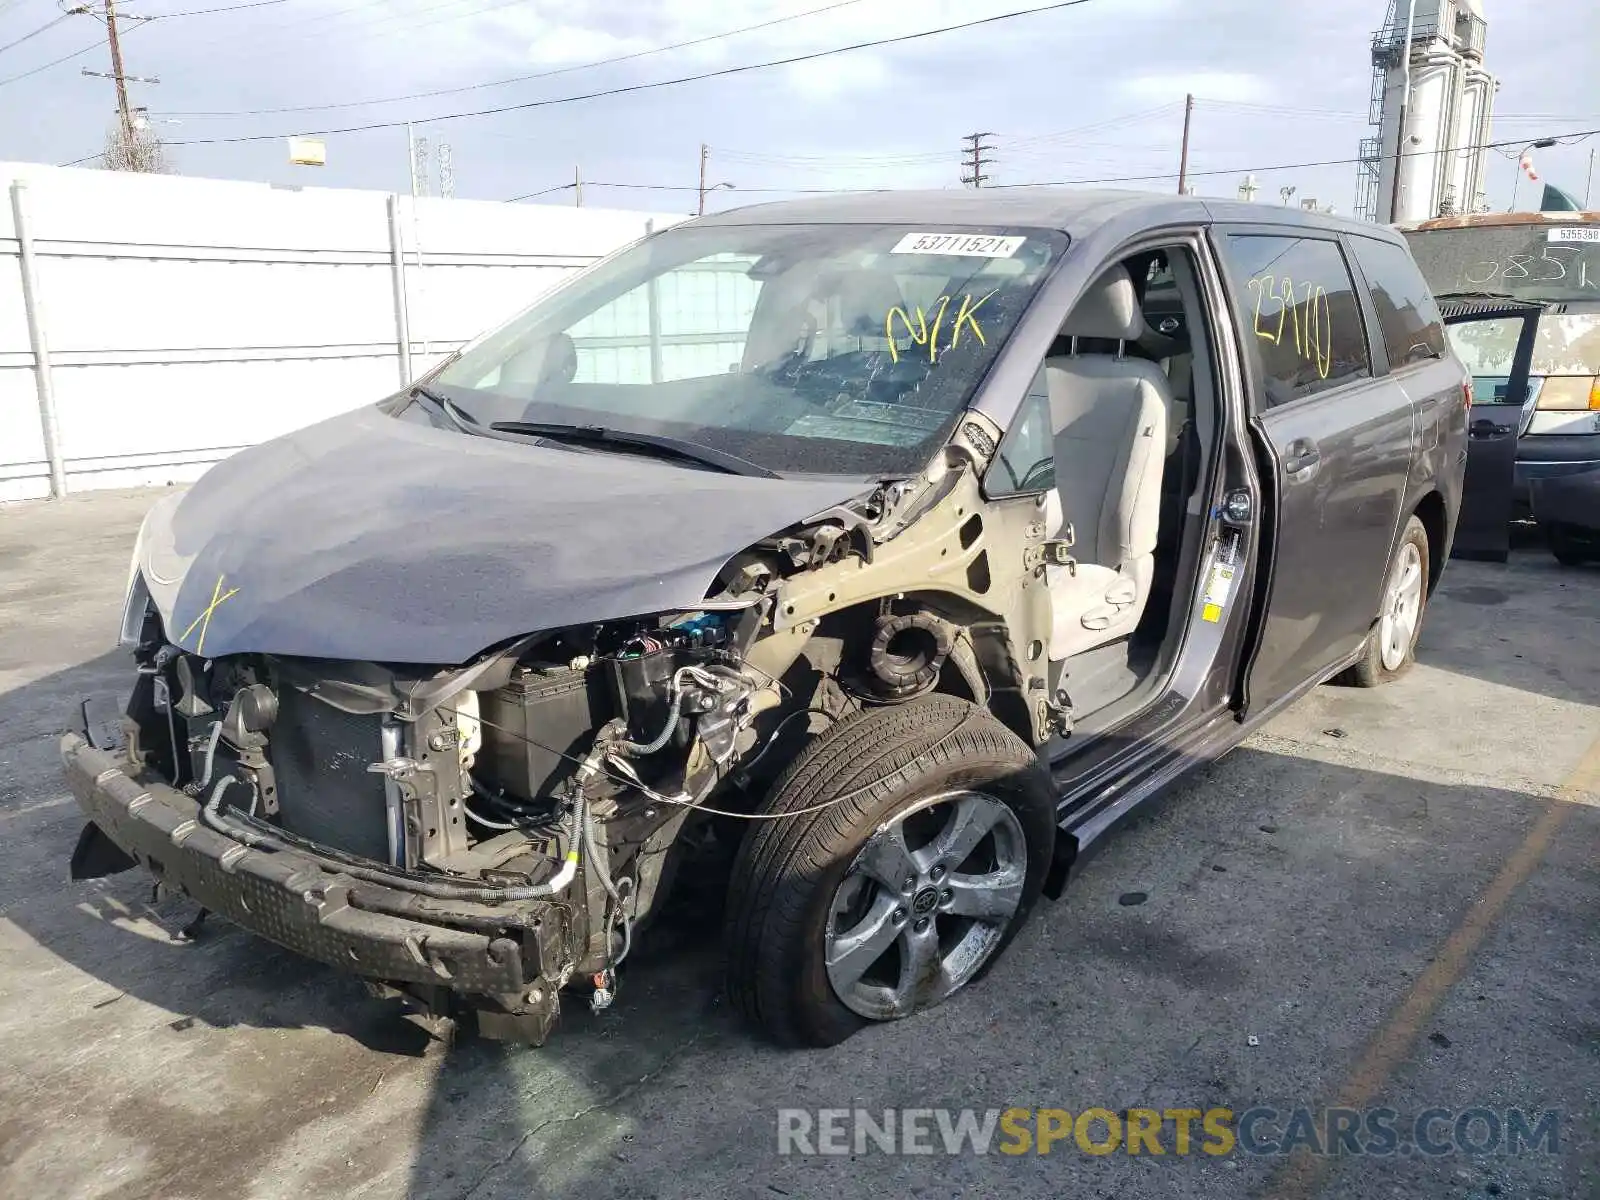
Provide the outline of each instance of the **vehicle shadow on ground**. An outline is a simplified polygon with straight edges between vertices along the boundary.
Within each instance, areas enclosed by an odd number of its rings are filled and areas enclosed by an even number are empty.
[[[703,943],[686,957],[636,963],[612,1013],[568,1021],[543,1050],[464,1042],[445,1055],[420,1122],[407,1200],[703,1196],[1018,1195],[1107,1194],[1135,1197],[1272,1195],[1278,1159],[1238,1159],[1225,1174],[1182,1159],[975,1156],[790,1158],[776,1151],[779,1107],[1005,1108],[1014,1103],[1226,1106],[1331,1104],[1360,1051],[1551,801],[1507,790],[1450,785],[1243,748],[1160,796],[1080,867],[1060,904],[1044,903],[995,971],[967,992],[908,1023],[875,1028],[832,1050],[775,1049],[715,1004],[721,965]],[[1544,1106],[1583,1111],[1582,1080],[1538,1062],[1491,1060],[1448,1072],[1449,1101],[1410,1082],[1441,1043],[1429,1024],[1399,1058],[1375,1098],[1413,1116],[1433,1103],[1508,1104],[1531,1079]],[[1379,1164],[1365,1169],[1416,1196],[1456,1195],[1466,1167],[1510,1194],[1561,1194],[1596,1157],[1594,1144],[1579,1143],[1563,1158]],[[1483,1028],[1448,1026],[1466,1063],[1478,1043],[1499,1048],[1501,1017],[1485,1014]],[[1592,1015],[1572,1010],[1529,1036],[1580,1044]],[[1600,813],[1578,808],[1569,835],[1600,843]],[[1553,920],[1546,898],[1536,921]]]
[[[1307,1103],[1306,1082],[1331,1095],[1352,1054],[1348,1029],[1370,1030],[1548,802],[1516,792],[1443,784],[1243,748],[1167,791],[1080,868],[1061,904],[1045,903],[995,972],[968,993],[909,1024],[875,1029],[834,1050],[793,1052],[772,1048],[721,1003],[720,899],[714,878],[683,890],[625,966],[615,1008],[594,1016],[573,996],[550,1044],[538,1049],[467,1040],[445,1048],[354,981],[217,920],[194,944],[169,939],[194,908],[171,898],[146,908],[151,885],[141,871],[81,885],[66,882],[67,861],[81,821],[73,803],[24,811],[59,790],[54,744],[75,694],[118,689],[123,657],[113,653],[0,696],[0,749],[20,769],[23,791],[0,797],[8,853],[19,868],[3,916],[46,952],[107,986],[103,994],[74,988],[67,1002],[115,1015],[118,998],[135,997],[185,1022],[227,1030],[331,1030],[376,1053],[348,1060],[380,1076],[384,1061],[436,1062],[419,1108],[371,1114],[385,1099],[362,1083],[349,1107],[375,1126],[415,1129],[378,1143],[408,1156],[403,1191],[411,1200],[682,1195],[712,1176],[725,1195],[906,1194],[913,1180],[932,1194],[1060,1195],[1060,1163],[972,1158],[793,1160],[776,1155],[777,1106],[1005,1106],[1020,1097],[1071,1105],[1064,1080],[1081,1069],[1106,1099],[1134,1103],[1159,1079],[1163,1097],[1233,1103],[1247,1091]],[[301,1125],[295,1084],[268,1095],[286,1108],[232,1166],[167,1148],[170,1173],[129,1194],[172,1196],[244,1192],[285,1157]],[[1248,1061],[1233,1047],[1181,1053],[1218,1013],[1241,1014],[1269,1044],[1294,1045],[1292,1062]],[[1236,1196],[1265,1181],[1268,1167],[1252,1163],[1220,1179],[1176,1181],[1189,1194]],[[1141,1165],[1077,1159],[1073,1189],[1119,1187]],[[297,1042],[267,1048],[266,1078],[291,1080],[304,1070]],[[1358,950],[1378,990],[1352,994],[1345,971]],[[243,1114],[213,1113],[221,1138],[237,1137]],[[1581,1009],[1565,1017],[1574,1046],[1583,1038]],[[1560,1190],[1563,1177],[1533,1174],[1521,1181]],[[1013,1060],[1015,1046],[1050,1047],[1049,1054]],[[347,1177],[330,1192],[358,1191],[369,1179]],[[226,1066],[238,1055],[213,1038]],[[152,1121],[150,1139],[174,1136]]]
[[[73,724],[75,708],[86,695],[120,706],[132,665],[124,652],[113,651],[34,683],[0,694],[0,751],[11,767],[0,789],[0,824],[10,865],[0,895],[0,913],[44,948],[108,985],[104,1000],[130,995],[215,1028],[239,1025],[285,1029],[325,1027],[347,1034],[375,1050],[420,1054],[429,1040],[424,1032],[394,1019],[392,1005],[371,998],[354,981],[247,934],[219,918],[208,918],[191,942],[180,935],[200,910],[192,901],[164,890],[157,897],[151,875],[139,868],[92,881],[71,882],[68,862],[85,819],[61,780],[58,737]]]
[[[1537,543],[1513,550],[1510,562],[1502,564],[1452,559],[1432,596],[1417,655],[1419,662],[1522,691],[1593,706],[1600,706],[1600,679],[1587,652],[1590,644],[1574,645],[1574,631],[1600,628],[1600,563],[1565,568]]]

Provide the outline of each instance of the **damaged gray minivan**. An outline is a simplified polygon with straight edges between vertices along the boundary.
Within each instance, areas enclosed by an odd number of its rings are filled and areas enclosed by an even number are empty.
[[[616,971],[681,879],[725,879],[728,986],[739,1007],[780,1042],[824,1045],[947,999],[991,965],[1041,894],[1058,895],[1076,858],[1131,808],[1333,675],[1371,686],[1406,670],[1457,522],[1472,389],[1400,237],[1385,229],[1286,210],[1176,196],[1022,190],[869,195],[749,207],[662,231],[587,269],[395,396],[237,454],[148,514],[133,554],[122,633],[138,667],[125,713],[110,731],[89,720],[61,743],[68,779],[90,820],[72,862],[79,878],[141,865],[209,911],[489,1036],[542,1043],[567,997],[622,1004]]]

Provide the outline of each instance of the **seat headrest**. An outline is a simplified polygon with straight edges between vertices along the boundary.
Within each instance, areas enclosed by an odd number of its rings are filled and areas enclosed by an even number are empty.
[[[858,269],[849,271],[838,277],[835,286],[843,328],[849,334],[883,336],[888,315],[895,308],[904,306],[906,302],[894,276],[890,272]]]
[[[1140,307],[1132,278],[1126,268],[1118,264],[1105,271],[1081,297],[1065,321],[1061,333],[1067,337],[1103,339],[1132,342],[1140,340],[1148,331]]]

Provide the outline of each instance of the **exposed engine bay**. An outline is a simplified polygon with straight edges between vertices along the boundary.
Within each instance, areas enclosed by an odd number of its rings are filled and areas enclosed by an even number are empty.
[[[211,658],[174,643],[156,606],[136,588],[128,621],[139,673],[124,723],[127,762],[193,798],[200,824],[254,852],[309,851],[350,884],[348,904],[510,940],[521,954],[521,983],[515,993],[480,993],[439,964],[437,984],[381,978],[381,968],[350,964],[382,992],[401,994],[440,1016],[469,1010],[483,1035],[542,1043],[557,1017],[562,989],[581,988],[596,1009],[616,998],[617,969],[664,899],[674,874],[718,839],[718,823],[758,817],[763,793],[813,730],[869,706],[896,705],[941,689],[986,706],[1034,745],[1068,719],[1047,687],[1035,637],[1016,645],[1014,630],[1048,632],[1043,595],[1044,530],[1032,500],[978,514],[977,470],[994,436],[974,421],[925,475],[887,485],[733,554],[699,609],[531,632],[464,663],[430,667],[239,652]],[[1035,569],[990,572],[995,553]]]

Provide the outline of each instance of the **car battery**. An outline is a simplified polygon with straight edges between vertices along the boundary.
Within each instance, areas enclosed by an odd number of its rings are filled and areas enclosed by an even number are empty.
[[[485,783],[498,783],[512,793],[534,799],[553,798],[577,769],[578,763],[591,748],[595,732],[611,718],[613,710],[610,685],[603,667],[597,664],[579,668],[519,669],[503,687],[480,695],[481,715],[487,730],[476,773]]]

